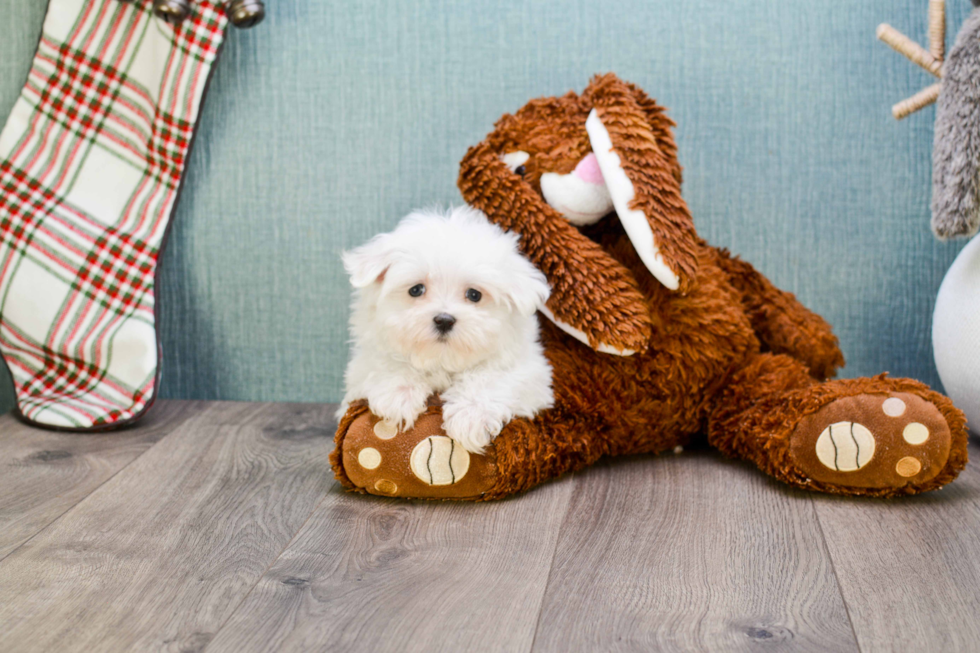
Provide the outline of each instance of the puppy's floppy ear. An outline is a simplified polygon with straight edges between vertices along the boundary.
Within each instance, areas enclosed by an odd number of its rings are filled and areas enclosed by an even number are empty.
[[[356,288],[363,288],[373,283],[382,281],[387,270],[392,264],[395,253],[395,241],[391,233],[378,234],[365,244],[357,248],[343,253],[342,257],[344,266],[350,278],[352,286]]]
[[[695,281],[698,269],[697,254],[701,246],[689,210],[680,192],[680,171],[669,123],[660,119],[663,111],[644,94],[611,73],[593,79],[582,95],[593,107],[585,124],[593,150],[613,200],[613,204],[635,249],[651,273],[669,289],[686,292]]]
[[[532,315],[540,308],[545,306],[551,292],[545,275],[540,271],[527,259],[516,250],[506,264],[507,269],[503,271],[507,283],[503,284],[500,289],[504,299],[510,303],[518,313],[528,316]]]
[[[520,249],[546,277],[551,286],[551,296],[547,301],[545,314],[561,328],[598,351],[627,355],[647,348],[652,328],[646,304],[635,279],[628,270],[581,233],[553,208],[526,182],[506,166],[500,158],[500,154],[485,141],[469,149],[462,162],[458,185],[466,202],[483,211],[490,220],[505,230],[516,232],[520,237]]]

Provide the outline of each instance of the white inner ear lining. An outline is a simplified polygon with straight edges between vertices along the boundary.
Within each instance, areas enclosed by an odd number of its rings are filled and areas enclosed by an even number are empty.
[[[591,346],[588,338],[584,332],[572,326],[557,319],[553,313],[548,308],[542,304],[538,308],[548,319],[566,333],[588,346]],[[604,343],[600,343],[596,349],[599,353],[603,353],[624,356],[630,356],[636,353],[636,350],[624,349],[618,349]]]
[[[628,207],[635,197],[635,189],[622,167],[620,157],[613,148],[608,131],[602,123],[594,108],[587,117],[586,128],[592,149],[595,155],[613,202],[614,207],[634,248],[652,275],[670,290],[677,290],[679,286],[679,278],[664,261],[657,245],[647,217],[643,212]]]

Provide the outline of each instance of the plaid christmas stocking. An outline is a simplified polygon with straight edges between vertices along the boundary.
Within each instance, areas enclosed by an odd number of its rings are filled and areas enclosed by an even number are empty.
[[[158,257],[176,201],[204,91],[228,22],[220,4],[213,0],[195,1],[190,17],[174,26],[153,15],[151,0],[51,0],[29,78],[0,136],[0,350],[12,376],[20,414],[30,422],[48,427],[83,430],[108,428],[136,420],[155,399],[159,378],[159,360],[154,307],[154,283]]]

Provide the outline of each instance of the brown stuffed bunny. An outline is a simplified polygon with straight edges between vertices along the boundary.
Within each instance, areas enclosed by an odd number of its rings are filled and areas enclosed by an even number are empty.
[[[522,249],[554,287],[542,320],[542,340],[554,373],[555,407],[530,420],[511,421],[482,456],[470,455],[444,437],[438,399],[407,433],[373,416],[363,402],[353,405],[339,425],[332,462],[338,479],[350,489],[387,496],[474,499],[498,499],[595,462],[600,457],[669,451],[705,433],[709,443],[730,456],[748,460],[773,477],[797,487],[840,494],[883,496],[913,494],[941,487],[955,478],[967,462],[965,417],[948,399],[913,380],[884,377],[826,381],[845,362],[828,324],[745,263],[700,240],[680,191],[681,171],[669,119],[662,108],[635,87],[611,74],[594,78],[583,93],[533,100],[513,115],[505,115],[485,141],[470,149],[462,162],[459,186],[466,201],[485,212],[491,221],[520,235]]]

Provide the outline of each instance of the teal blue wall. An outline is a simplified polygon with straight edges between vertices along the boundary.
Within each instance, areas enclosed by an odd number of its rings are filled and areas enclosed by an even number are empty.
[[[347,285],[337,254],[393,224],[414,206],[455,202],[457,163],[469,145],[481,140],[499,114],[519,108],[528,98],[582,88],[593,72],[614,70],[666,104],[677,121],[681,159],[686,168],[685,193],[702,235],[741,254],[834,323],[848,358],[847,377],[888,371],[937,383],[929,337],[934,294],[960,246],[935,243],[928,229],[932,108],[899,124],[890,117],[889,106],[931,82],[927,75],[874,39],[875,26],[884,20],[923,43],[927,0],[728,0],[655,0],[515,2],[503,0],[384,2],[373,1],[267,0],[269,19],[255,31],[231,31],[211,89],[158,286],[165,362],[163,396],[212,399],[323,401],[339,399],[346,352]],[[0,33],[0,119],[6,116],[26,75],[43,17],[42,0],[5,0]],[[967,14],[968,0],[949,0],[952,33]]]

